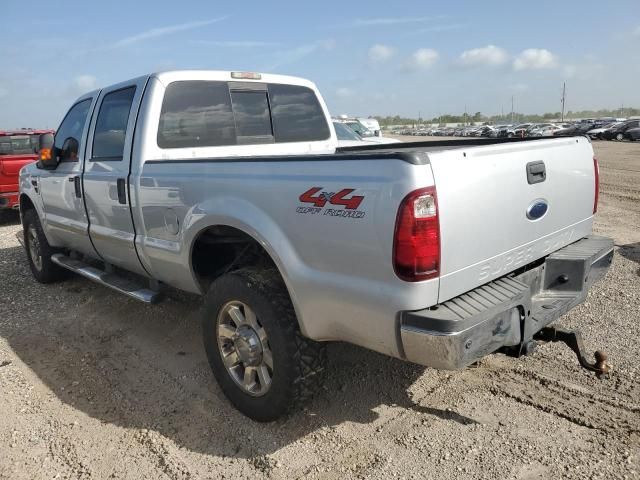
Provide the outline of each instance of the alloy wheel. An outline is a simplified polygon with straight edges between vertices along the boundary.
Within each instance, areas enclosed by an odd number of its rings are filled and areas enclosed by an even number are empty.
[[[235,383],[246,393],[252,396],[261,396],[267,393],[271,385],[274,372],[273,357],[270,347],[267,333],[251,308],[242,302],[238,301],[231,301],[224,305],[219,312],[216,325],[216,336],[220,354],[227,371]]]

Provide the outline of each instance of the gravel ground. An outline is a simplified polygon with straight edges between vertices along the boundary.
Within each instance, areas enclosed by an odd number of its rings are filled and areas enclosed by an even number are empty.
[[[0,225],[0,405],[0,478],[129,478],[133,479],[244,478],[443,478],[545,479],[554,478],[640,479],[640,385],[638,381],[640,316],[640,144],[601,142],[593,145],[601,163],[602,195],[595,230],[616,239],[615,263],[604,281],[594,287],[586,303],[562,318],[560,324],[583,330],[587,348],[608,351],[614,372],[605,382],[580,369],[571,351],[559,344],[542,345],[531,357],[516,359],[493,354],[474,367],[458,372],[440,372],[404,363],[348,345],[331,344],[327,387],[305,411],[273,424],[256,424],[240,415],[227,402],[213,380],[201,344],[197,297],[176,295],[158,306],[145,306],[80,278],[45,287],[32,280],[23,252],[16,239],[17,221]]]

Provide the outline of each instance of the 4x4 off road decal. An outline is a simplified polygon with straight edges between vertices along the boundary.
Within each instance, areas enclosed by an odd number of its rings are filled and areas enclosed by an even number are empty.
[[[299,202],[312,204],[315,206],[300,206],[296,208],[297,213],[308,214],[318,214],[343,217],[348,218],[361,218],[365,216],[365,212],[357,210],[364,199],[364,196],[352,195],[355,189],[350,188],[346,188],[336,192],[328,192],[322,191],[323,187],[313,187],[308,190],[299,196]],[[344,208],[324,208],[327,204]]]

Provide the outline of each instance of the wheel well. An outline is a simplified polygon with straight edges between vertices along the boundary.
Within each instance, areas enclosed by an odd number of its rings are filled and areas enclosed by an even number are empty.
[[[25,194],[21,194],[19,199],[20,215],[22,220],[24,218],[24,214],[29,210],[35,210],[35,206],[30,198]]]
[[[200,232],[194,243],[191,253],[191,267],[204,292],[208,289],[210,283],[220,276],[231,271],[248,266],[260,266],[266,268],[277,268],[270,256],[261,244],[248,234],[234,227],[220,225],[209,227]]]

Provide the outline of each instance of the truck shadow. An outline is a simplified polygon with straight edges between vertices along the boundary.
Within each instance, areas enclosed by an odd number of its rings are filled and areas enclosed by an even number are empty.
[[[20,223],[20,213],[16,210],[0,210],[0,227],[12,225],[16,225]]]
[[[617,253],[625,258],[637,263],[640,264],[640,242],[635,243],[623,245],[619,245],[618,247]],[[640,267],[637,272],[640,277]]]
[[[0,322],[0,335],[5,338],[21,362],[64,403],[102,422],[139,430],[135,437],[142,445],[148,445],[150,435],[156,432],[173,441],[177,446],[212,455],[254,458],[271,453],[315,431],[349,422],[369,424],[379,418],[379,411],[388,405],[410,408],[432,417],[433,421],[444,419],[464,424],[475,423],[472,419],[431,406],[427,395],[417,406],[410,397],[410,388],[424,372],[424,368],[396,360],[359,348],[343,344],[332,344],[329,348],[328,380],[325,388],[305,411],[299,412],[286,419],[268,424],[258,424],[241,415],[229,404],[213,379],[202,345],[199,316],[200,298],[174,291],[164,303],[148,307],[78,277],[54,285],[39,285],[32,279],[21,247],[0,250],[0,263],[9,269],[12,291],[0,294],[7,295],[6,319]]]

